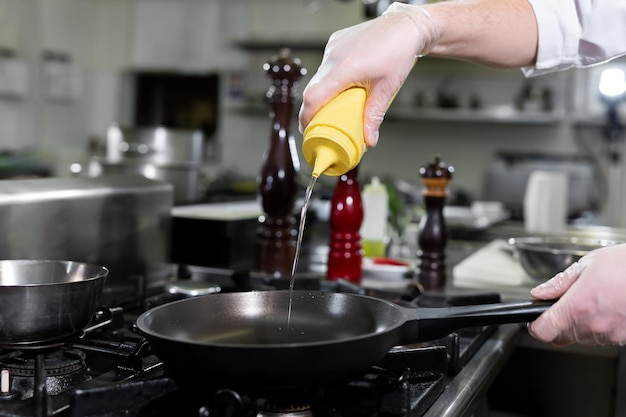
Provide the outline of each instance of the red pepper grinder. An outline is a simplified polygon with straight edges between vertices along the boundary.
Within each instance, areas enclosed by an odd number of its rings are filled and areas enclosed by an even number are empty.
[[[331,229],[329,243],[329,250],[327,270],[327,279],[333,281],[339,279],[344,279],[355,284],[360,284],[362,277],[362,247],[360,231],[364,215],[360,184],[358,180],[358,166],[339,177],[332,197],[329,224]]]
[[[264,156],[258,180],[258,189],[264,214],[259,219],[256,243],[256,269],[277,278],[290,276],[294,260],[298,233],[296,221],[293,211],[298,190],[297,176],[298,156],[291,150],[295,148],[295,140],[290,130],[293,113],[295,84],[307,72],[300,64],[300,59],[292,58],[290,49],[283,49],[267,63],[263,67],[272,82],[266,95],[272,107],[272,117],[270,145]]]
[[[416,278],[424,290],[442,289],[446,282],[446,276],[445,251],[447,243],[447,230],[443,210],[448,192],[448,185],[452,178],[454,168],[445,164],[436,155],[434,162],[420,168],[421,181],[424,186],[422,193],[425,205],[425,214],[420,220],[418,231],[418,244]]]

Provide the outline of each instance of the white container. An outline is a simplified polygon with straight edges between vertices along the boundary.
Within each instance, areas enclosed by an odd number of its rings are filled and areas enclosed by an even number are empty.
[[[373,177],[370,183],[364,186],[362,194],[364,217],[360,231],[363,245],[364,257],[380,257],[385,256],[387,239],[387,234],[388,214],[389,210],[388,203],[389,198],[386,187],[380,181],[378,177]]]
[[[563,232],[566,226],[568,209],[568,177],[567,173],[559,171],[533,171],[529,177],[524,196],[524,218],[525,228],[528,233],[550,234]]]

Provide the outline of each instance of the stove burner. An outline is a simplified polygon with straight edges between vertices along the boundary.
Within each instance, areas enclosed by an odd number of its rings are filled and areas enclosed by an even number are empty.
[[[256,417],[275,417],[279,416],[286,417],[312,417],[310,393],[304,392],[291,392],[287,391],[277,396],[276,395],[263,398],[260,398],[256,401],[257,405],[257,412]]]
[[[275,417],[279,416],[284,417],[313,417],[313,412],[311,411],[311,407],[307,405],[308,406],[300,406],[288,407],[284,409],[280,408],[275,409],[271,410],[260,409],[255,417]]]
[[[313,415],[310,404],[304,400],[295,399],[291,400],[287,398],[281,401],[269,400],[259,400],[258,411],[256,417],[275,417],[279,416],[284,417],[312,417]]]
[[[54,350],[44,355],[44,366],[48,376],[64,376],[86,368],[84,363],[85,355],[82,351],[75,349],[61,349]],[[11,374],[15,376],[20,376],[35,377],[35,357],[27,354],[22,354],[18,351],[7,355],[9,360],[0,357],[0,364],[4,369],[8,369]]]
[[[37,351],[28,350],[24,351],[19,350],[0,352],[0,369],[9,374],[10,384],[10,392],[20,394],[21,399],[32,398],[37,374],[37,356],[41,355],[45,372],[46,384],[46,391],[48,395],[56,395],[81,382],[88,381],[90,377],[85,361],[86,354],[79,349],[65,348]]]

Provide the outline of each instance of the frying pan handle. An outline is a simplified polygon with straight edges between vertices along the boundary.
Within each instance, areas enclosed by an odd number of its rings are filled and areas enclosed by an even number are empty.
[[[513,323],[526,323],[534,320],[556,302],[556,300],[532,300],[534,301],[514,302],[466,306],[458,306],[443,308],[418,308],[418,333],[419,341],[427,341],[439,339],[457,330],[469,327]]]

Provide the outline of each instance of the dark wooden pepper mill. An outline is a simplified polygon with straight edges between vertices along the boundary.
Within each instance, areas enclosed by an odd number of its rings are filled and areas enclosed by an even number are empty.
[[[418,231],[418,244],[416,277],[418,282],[424,290],[442,289],[446,282],[446,276],[445,251],[447,243],[447,233],[443,209],[448,192],[448,185],[452,178],[454,168],[445,164],[436,156],[434,162],[420,168],[421,181],[424,186],[422,193],[426,210],[424,215],[420,220]]]
[[[255,261],[257,270],[277,278],[290,275],[294,259],[297,239],[297,224],[293,211],[298,189],[297,179],[298,155],[291,152],[295,147],[295,140],[290,131],[294,101],[294,91],[298,81],[306,72],[298,58],[292,58],[290,49],[283,49],[262,67],[272,81],[266,95],[272,109],[270,116],[272,118],[270,144],[264,155],[260,172],[257,182],[264,215],[260,216],[257,232]]]

